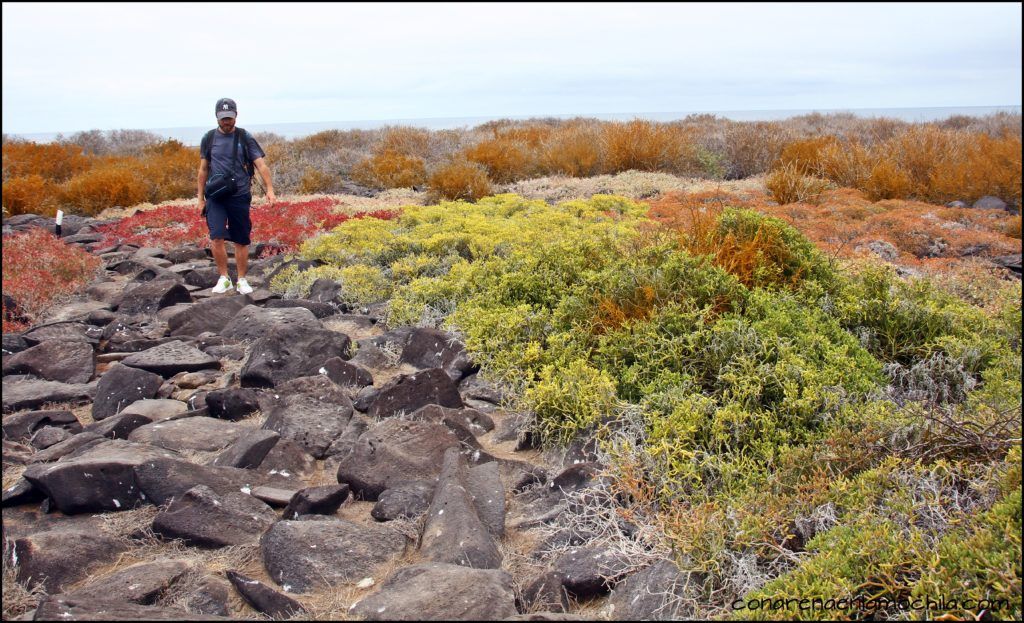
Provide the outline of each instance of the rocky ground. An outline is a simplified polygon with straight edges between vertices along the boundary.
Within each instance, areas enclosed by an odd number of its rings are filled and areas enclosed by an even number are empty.
[[[508,410],[501,389],[484,380],[456,337],[431,329],[384,326],[379,308],[350,309],[337,301],[338,283],[318,281],[307,299],[282,300],[264,287],[288,262],[280,256],[252,262],[249,278],[257,290],[249,295],[211,293],[218,272],[203,248],[101,248],[88,218],[65,221],[66,239],[102,257],[106,273],[81,296],[24,333],[3,335],[3,452],[4,618],[65,620],[271,618],[443,619],[672,618],[683,616],[694,579],[679,571],[645,528],[619,520],[595,455],[580,447],[555,455],[533,448],[523,414]],[[47,225],[45,221],[21,218],[4,229]]]

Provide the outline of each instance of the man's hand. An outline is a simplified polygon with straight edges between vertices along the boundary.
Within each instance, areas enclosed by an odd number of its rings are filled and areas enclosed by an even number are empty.
[[[272,206],[276,201],[276,195],[272,188],[266,192],[265,200],[268,206]]]
[[[201,217],[205,219],[206,215],[206,198],[198,198],[198,205],[200,212]]]

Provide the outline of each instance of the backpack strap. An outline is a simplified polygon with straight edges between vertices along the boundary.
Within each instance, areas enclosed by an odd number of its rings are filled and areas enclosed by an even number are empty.
[[[216,129],[207,132],[202,138],[200,148],[201,158],[206,160],[209,164],[212,160],[212,141],[214,133]]]
[[[242,147],[242,164],[244,169],[249,176],[250,177],[254,177],[254,167],[249,155],[248,144],[249,136],[244,128],[236,128],[236,133],[240,133],[240,139]]]

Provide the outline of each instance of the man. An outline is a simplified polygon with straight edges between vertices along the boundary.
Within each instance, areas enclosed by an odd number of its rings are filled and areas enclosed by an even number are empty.
[[[217,129],[207,134],[200,149],[201,156],[198,174],[198,201],[201,214],[205,217],[210,233],[212,252],[220,277],[212,292],[220,294],[229,291],[234,287],[229,276],[225,239],[234,242],[237,273],[237,293],[248,294],[254,291],[246,279],[251,228],[250,211],[252,201],[250,163],[258,171],[264,183],[268,205],[272,205],[276,200],[269,169],[264,160],[265,154],[255,139],[241,128],[236,129],[237,107],[233,99],[223,98],[216,102]],[[207,180],[218,174],[225,176],[228,189],[214,197],[206,197]],[[245,145],[239,148],[239,137],[245,137]]]

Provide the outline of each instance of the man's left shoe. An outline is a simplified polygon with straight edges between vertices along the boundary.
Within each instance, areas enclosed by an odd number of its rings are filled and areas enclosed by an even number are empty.
[[[236,291],[241,294],[249,294],[253,292],[253,289],[245,278],[239,278],[236,283]]]

